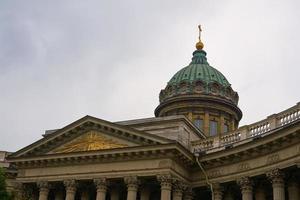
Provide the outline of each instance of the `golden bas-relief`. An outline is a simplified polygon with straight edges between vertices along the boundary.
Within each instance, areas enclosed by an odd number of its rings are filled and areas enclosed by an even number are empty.
[[[94,131],[93,131],[86,134],[63,146],[58,148],[59,149],[54,150],[54,153],[64,153],[71,152],[88,151],[106,149],[119,148],[128,146],[125,144],[121,144],[111,139],[105,137],[98,133]]]

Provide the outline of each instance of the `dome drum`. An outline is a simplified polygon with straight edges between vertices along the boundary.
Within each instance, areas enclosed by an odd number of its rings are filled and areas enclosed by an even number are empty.
[[[232,103],[236,105],[237,105],[239,97],[238,96],[237,92],[233,91],[231,87],[230,86],[226,87],[225,87],[216,82],[213,82],[206,84],[201,81],[192,82],[192,83],[184,81],[177,85],[168,85],[165,89],[161,90],[159,97],[160,99],[160,103],[161,103],[169,99],[180,95],[187,95],[191,94],[198,95],[212,95],[218,97],[219,97]]]

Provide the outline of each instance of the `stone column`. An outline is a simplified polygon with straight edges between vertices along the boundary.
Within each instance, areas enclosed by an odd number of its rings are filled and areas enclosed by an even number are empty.
[[[135,176],[131,176],[129,177],[125,177],[124,180],[127,186],[127,200],[136,200],[137,196],[138,184],[138,178]]]
[[[161,200],[171,200],[171,194],[172,184],[172,180],[171,175],[167,174],[168,175],[158,175],[157,178],[160,183],[161,187]]]
[[[266,198],[264,188],[260,187],[257,187],[255,193],[255,200],[266,200]]]
[[[99,179],[94,179],[94,183],[96,187],[97,194],[96,195],[96,200],[105,200],[106,196],[107,188],[107,182],[105,178],[97,178]]]
[[[66,198],[64,199],[69,200],[73,200],[75,199],[76,191],[77,188],[76,187],[77,185],[75,180],[68,180],[64,181],[64,182],[66,193]]]
[[[185,186],[183,182],[179,180],[175,180],[174,182],[173,180],[173,193],[172,191],[173,200],[182,200],[183,194],[183,192],[185,188]]]
[[[242,200],[253,200],[253,184],[249,177],[244,177],[237,181],[237,182],[241,189],[242,196]]]
[[[212,200],[222,200],[223,196],[223,187],[218,183],[214,183],[212,187],[213,187],[213,189]]]
[[[141,200],[149,200],[150,198],[150,188],[146,186],[145,186],[141,188]]]
[[[39,200],[47,200],[48,198],[49,191],[49,187],[48,182],[44,181],[40,181],[42,182],[38,182],[37,185],[39,189]]]
[[[187,186],[184,192],[184,198],[182,199],[187,200],[192,200],[193,198],[193,194],[192,187],[188,186],[188,188]]]
[[[282,172],[278,169],[274,169],[266,174],[267,176],[270,180],[272,184],[273,190],[273,200],[285,200],[284,180],[284,176]]]
[[[300,199],[300,195],[299,184],[295,181],[297,180],[291,180],[288,184],[288,196],[290,200],[296,199]]]

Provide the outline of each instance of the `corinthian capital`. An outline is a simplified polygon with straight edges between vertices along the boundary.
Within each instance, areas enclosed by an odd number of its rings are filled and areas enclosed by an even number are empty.
[[[267,178],[268,177],[272,184],[283,184],[284,182],[284,175],[282,171],[278,169],[273,169],[275,170],[272,170],[266,173]]]
[[[49,189],[49,185],[47,181],[40,181],[36,183],[39,188],[42,189]]]
[[[157,175],[157,179],[160,183],[162,189],[168,189],[170,190],[172,186],[172,178],[170,174],[159,174],[161,175]]]
[[[97,190],[101,190],[106,191],[108,183],[109,182],[105,179],[107,178],[102,177],[100,178],[98,178],[93,180],[95,185],[97,189]]]
[[[248,177],[243,177],[237,181],[238,184],[241,188],[242,192],[245,191],[252,191],[253,187],[253,183],[251,179]]]
[[[63,182],[66,189],[67,190],[75,190],[77,186],[77,184],[76,180],[70,179],[71,180],[66,180]]]
[[[137,177],[138,176],[127,176],[129,177],[124,177],[124,181],[126,184],[128,188],[128,189],[132,189],[136,190],[138,187],[138,186],[140,183]]]

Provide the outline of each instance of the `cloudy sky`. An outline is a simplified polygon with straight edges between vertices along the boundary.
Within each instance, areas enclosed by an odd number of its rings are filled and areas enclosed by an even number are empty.
[[[29,0],[23,1],[1,0],[0,8],[0,150],[15,151],[39,139],[46,129],[60,128],[86,115],[90,115],[111,121],[151,117],[158,102],[158,94],[175,72],[189,64],[197,37],[197,26],[200,22],[203,27],[203,39],[209,63],[225,75],[235,90],[239,92],[240,100],[239,105],[244,114],[241,125],[252,123],[296,104],[300,99],[299,84],[300,64],[300,3],[296,0],[269,0],[233,1],[201,0],[189,1],[153,0],[149,1],[135,0],[120,1],[78,0]]]

